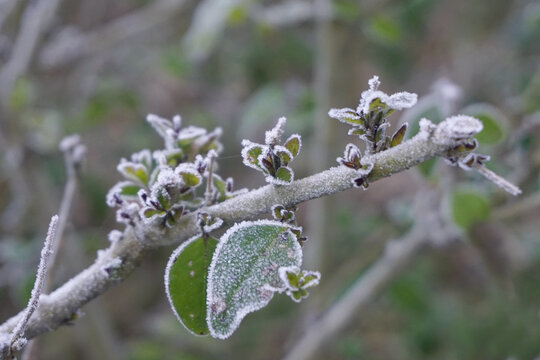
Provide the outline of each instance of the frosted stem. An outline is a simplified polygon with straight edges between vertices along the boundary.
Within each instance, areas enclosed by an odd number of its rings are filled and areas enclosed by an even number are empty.
[[[208,174],[206,187],[205,196],[205,202],[207,206],[210,206],[212,202],[212,191],[213,173],[214,163],[217,155],[216,152],[212,151],[208,153],[209,162],[208,169]]]
[[[507,180],[503,178],[487,168],[483,165],[475,165],[474,168],[482,175],[487,179],[492,182],[497,186],[514,196],[518,196],[522,193],[521,189]]]
[[[27,306],[12,332],[10,343],[10,348],[16,351],[21,349],[25,345],[26,341],[23,336],[31,316],[38,307],[42,288],[45,280],[50,257],[52,253],[52,249],[56,233],[58,221],[58,215],[54,215],[51,219],[48,231],[43,248],[42,248],[40,261],[37,272],[36,279],[34,286],[31,292],[31,296]]]

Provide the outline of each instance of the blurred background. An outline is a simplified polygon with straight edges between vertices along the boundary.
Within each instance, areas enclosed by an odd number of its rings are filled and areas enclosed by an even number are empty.
[[[466,113],[482,119],[485,129],[479,136],[479,151],[492,157],[487,166],[523,188],[522,196],[513,198],[477,175],[436,160],[372,184],[366,192],[358,189],[299,205],[299,221],[309,238],[304,268],[322,270],[322,282],[301,305],[280,294],[264,309],[246,317],[237,332],[229,340],[193,337],[179,324],[167,303],[162,278],[171,247],[154,251],[128,279],[82,309],[86,316],[38,339],[34,359],[277,359],[283,357],[308,328],[380,257],[387,241],[403,237],[425,214],[411,209],[427,192],[436,194],[436,207],[445,227],[365,308],[351,314],[346,328],[320,345],[314,359],[537,359],[540,355],[540,184],[540,1],[513,0],[414,0],[410,1],[360,0],[200,0],[80,0],[0,0],[0,322],[25,307],[33,281],[49,217],[58,211],[66,179],[65,163],[57,145],[64,136],[77,132],[88,149],[55,274],[53,289],[93,262],[98,249],[108,247],[107,232],[121,226],[115,222],[114,210],[105,206],[105,192],[121,178],[115,169],[119,159],[144,148],[161,149],[161,141],[144,119],[149,112],[168,118],[180,113],[185,124],[224,129],[224,150],[218,159],[220,175],[234,177],[236,188],[263,186],[264,178],[241,164],[240,142],[244,137],[260,143],[279,116],[288,116],[287,134],[299,132],[305,145],[293,165],[298,179],[335,165],[346,144],[357,140],[346,135],[347,127],[326,116],[330,107],[356,107],[369,78],[379,74],[384,92],[408,91],[418,93],[420,102],[411,110],[390,115],[393,130],[403,121],[409,122],[408,138],[416,133],[421,116],[437,122],[452,114]]]

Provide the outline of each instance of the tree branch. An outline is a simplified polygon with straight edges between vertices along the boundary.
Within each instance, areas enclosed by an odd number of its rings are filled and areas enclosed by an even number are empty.
[[[306,326],[305,331],[286,354],[283,360],[300,360],[311,359],[320,348],[350,322],[355,319],[355,315],[376,298],[389,283],[419,254],[421,249],[430,242],[440,242],[441,235],[447,241],[456,235],[452,232],[445,232],[438,210],[440,198],[431,193],[418,197],[416,213],[420,214],[413,228],[403,237],[389,242],[383,254],[370,269],[360,276],[345,294],[333,304],[329,308],[318,320]]]
[[[50,294],[42,297],[42,303],[29,323],[25,335],[28,339],[52,330],[77,318],[81,307],[127,277],[137,265],[146,252],[153,248],[181,243],[198,232],[197,213],[193,212],[181,218],[177,225],[171,229],[146,226],[141,223],[126,228],[120,240],[114,241],[108,249],[99,252],[96,262]],[[269,212],[271,207],[276,204],[291,206],[313,199],[350,189],[353,185],[352,180],[360,176],[355,170],[342,166],[332,168],[309,177],[298,180],[287,186],[279,186],[267,185],[219,204],[202,209],[212,216],[218,217],[230,224]],[[449,156],[457,144],[476,134],[463,135],[463,119],[450,118],[436,126],[427,120],[421,121],[421,131],[412,139],[389,150],[364,157],[362,161],[373,163],[373,168],[366,179],[370,183],[414,166],[434,156]],[[3,334],[11,332],[24,313],[20,313],[0,325],[0,340]],[[478,125],[476,119],[468,118],[474,125]]]
[[[26,72],[31,60],[34,50],[38,43],[43,32],[48,25],[55,12],[60,0],[45,0],[36,2],[30,2],[23,15],[21,29],[19,33],[10,58],[0,72],[0,99],[3,105],[7,107],[10,94],[18,78]]]
[[[145,33],[160,25],[175,19],[186,4],[186,0],[159,0],[151,2],[147,5],[84,34],[68,28],[44,47],[39,56],[39,64],[45,68],[52,68],[64,66],[78,59],[90,56],[101,55],[123,45],[129,40],[138,39]]]
[[[58,221],[58,216],[56,215],[51,218],[47,235],[41,253],[40,261],[36,275],[36,278],[27,307],[21,312],[18,320],[11,334],[7,356],[11,356],[13,352],[21,350],[25,345],[27,340],[24,336],[24,332],[28,325],[31,317],[38,307],[40,303],[40,296],[46,278],[49,261],[52,251],[54,241],[56,236],[56,232]],[[4,353],[5,346],[0,345],[0,355]]]

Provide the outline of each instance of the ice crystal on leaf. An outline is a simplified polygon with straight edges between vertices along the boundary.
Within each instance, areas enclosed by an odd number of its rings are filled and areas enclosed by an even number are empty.
[[[236,329],[247,314],[266,306],[273,296],[274,292],[282,292],[286,290],[286,286],[279,276],[278,270],[282,267],[301,266],[302,256],[301,248],[296,236],[291,230],[291,226],[281,222],[266,220],[260,220],[253,222],[243,222],[232,227],[222,236],[214,254],[208,275],[207,306],[207,322],[210,333],[213,337],[224,339],[230,336]]]
[[[281,145],[277,145],[280,143],[286,121],[286,118],[282,117],[273,129],[265,133],[265,145],[245,140],[242,141],[243,148],[241,152],[244,164],[263,173],[267,182],[277,185],[289,185],[294,179],[294,171],[287,165],[299,154],[301,147],[301,137],[297,134],[292,135]]]

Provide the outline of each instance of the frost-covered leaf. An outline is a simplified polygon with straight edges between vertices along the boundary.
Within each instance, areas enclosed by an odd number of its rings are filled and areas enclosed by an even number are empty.
[[[282,205],[277,204],[272,207],[271,210],[274,219],[279,221],[284,222],[291,224],[295,224],[295,211],[293,210],[289,210],[287,209]],[[298,236],[296,237],[299,237],[299,233]]]
[[[296,266],[292,266],[288,267],[281,267],[278,271],[280,277],[287,289],[286,294],[290,296],[293,301],[299,302],[303,299],[308,297],[309,293],[305,289],[318,285],[320,280],[321,274],[317,271],[312,271],[302,270]]]
[[[286,147],[278,145],[274,147],[274,153],[279,159],[281,164],[279,165],[284,165],[284,166],[288,165],[288,163],[292,161],[293,157],[292,153],[286,148]]]
[[[121,204],[125,200],[132,200],[137,197],[137,193],[140,189],[140,186],[133,183],[129,181],[121,181],[116,184],[111,188],[107,194],[106,198],[106,202],[108,206],[113,207]]]
[[[185,187],[195,187],[201,184],[202,178],[195,167],[190,164],[181,164],[175,169],[175,173],[179,174],[182,178]]]
[[[360,115],[355,110],[348,108],[336,109],[334,108],[329,111],[328,115],[332,118],[336,119],[344,123],[351,125],[363,125],[364,121]]]
[[[284,146],[289,150],[292,155],[293,158],[297,156],[299,154],[301,147],[301,139],[300,135],[296,134],[293,134],[285,141]]]
[[[251,167],[257,170],[260,170],[259,162],[258,159],[261,155],[266,147],[259,144],[254,143],[248,140],[243,140],[242,143],[243,148],[241,152],[242,158],[243,158],[243,162],[246,166]]]
[[[131,162],[123,160],[119,164],[117,168],[120,173],[127,179],[133,181],[142,185],[146,185],[148,182],[148,175],[146,167],[144,165]]]
[[[488,198],[481,194],[472,190],[464,189],[457,189],[451,195],[451,199],[450,203],[452,216],[456,224],[466,230],[467,230],[473,225],[483,220],[486,220],[490,215],[491,206]]]
[[[207,322],[211,336],[223,339],[229,337],[236,329],[246,315],[267,305],[276,291],[281,292],[286,289],[278,273],[279,267],[296,266],[301,266],[302,254],[297,238],[291,230],[290,226],[276,221],[260,220],[255,222],[243,222],[232,227],[223,235],[217,247],[209,269],[208,280],[208,313]]]
[[[393,147],[398,145],[401,144],[401,143],[404,138],[405,134],[407,130],[408,124],[406,123],[404,123],[394,134],[391,139],[390,143],[390,147]]]
[[[207,288],[207,280],[208,268],[218,242],[217,239],[211,237],[205,238],[201,235],[197,235],[181,245],[173,252],[168,262],[165,274],[165,286],[167,295],[171,306],[178,319],[186,329],[196,335],[208,335],[209,332],[206,320],[207,314],[207,298],[206,294]]]
[[[294,175],[292,169],[286,166],[284,166],[279,168],[276,172],[276,178],[288,184],[292,182],[294,178]]]

